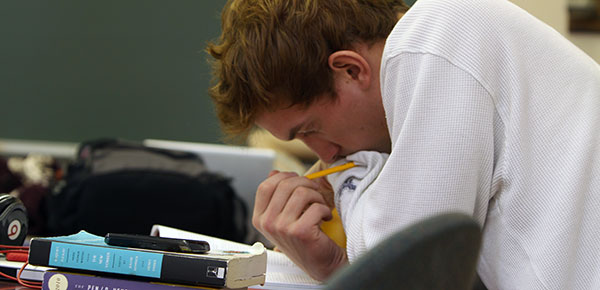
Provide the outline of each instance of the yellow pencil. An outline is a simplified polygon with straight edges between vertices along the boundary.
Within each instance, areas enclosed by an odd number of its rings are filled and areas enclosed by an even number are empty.
[[[330,174],[348,169],[356,166],[354,162],[350,162],[345,164],[333,167],[320,171],[316,172],[306,175],[306,177],[310,179],[314,179],[325,176]]]

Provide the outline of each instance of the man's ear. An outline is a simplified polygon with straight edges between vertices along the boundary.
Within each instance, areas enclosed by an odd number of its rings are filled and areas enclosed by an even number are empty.
[[[360,88],[367,89],[371,84],[372,77],[371,68],[365,58],[355,51],[347,50],[340,50],[331,54],[328,59],[328,64],[334,73],[336,79],[340,78],[346,80],[357,81]]]

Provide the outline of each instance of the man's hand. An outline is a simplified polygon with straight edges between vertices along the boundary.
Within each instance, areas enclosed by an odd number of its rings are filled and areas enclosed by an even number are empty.
[[[261,183],[257,190],[253,218],[253,225],[293,261],[307,272],[313,278],[321,281],[326,279],[338,268],[348,262],[345,250],[336,245],[320,228],[321,222],[331,219],[331,205],[321,193],[322,189],[319,183],[293,173],[273,171],[267,179]]]
[[[332,209],[335,207],[334,200],[334,193],[333,189],[331,185],[325,177],[321,177],[313,180],[319,185],[318,190],[324,198],[327,205]],[[330,164],[325,163],[319,160],[309,168],[305,173],[305,175],[309,175],[309,174],[324,170],[330,167]]]

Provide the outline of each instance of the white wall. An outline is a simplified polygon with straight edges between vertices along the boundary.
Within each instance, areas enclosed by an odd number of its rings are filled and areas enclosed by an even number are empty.
[[[568,0],[510,0],[514,3],[548,24],[558,31],[580,48],[593,58],[600,63],[600,33],[570,33],[568,27],[569,16],[568,15]]]

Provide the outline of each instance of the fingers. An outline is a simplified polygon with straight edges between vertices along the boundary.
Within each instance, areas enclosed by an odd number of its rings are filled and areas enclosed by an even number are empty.
[[[283,252],[313,277],[323,279],[339,266],[331,261],[337,261],[336,256],[344,256],[344,250],[338,247],[320,228],[321,223],[332,218],[331,208],[327,204],[326,200],[321,193],[324,187],[314,180],[292,173],[273,171],[266,180],[261,183],[257,190],[252,221],[255,227],[267,238],[276,245],[276,249]]]
[[[319,226],[324,220],[330,220],[332,216],[331,210],[325,205],[321,203],[313,203],[301,214],[300,218],[290,223],[281,222],[277,222],[271,230],[277,237],[285,237],[284,239],[280,239],[280,243],[288,248],[292,245],[299,243],[303,245],[308,243],[309,245],[313,242],[324,238],[329,239],[322,231]]]
[[[309,207],[316,203],[320,204],[327,205],[325,200],[321,194],[317,191],[304,187],[298,187],[289,198],[282,211],[281,218],[280,216],[279,221],[288,224],[293,222],[299,218]]]
[[[252,221],[256,228],[268,237],[278,239],[277,236],[282,234],[287,235],[286,230],[289,230],[289,226],[298,222],[302,215],[307,214],[318,214],[318,216],[310,219],[309,220],[315,223],[311,225],[307,224],[303,227],[317,227],[323,219],[329,219],[331,214],[331,210],[322,194],[318,191],[319,185],[315,182],[304,177],[291,173],[284,173],[278,172],[273,175],[263,182],[258,188],[257,193]],[[321,212],[313,212],[316,210],[308,210],[315,204],[319,204],[325,209]]]
[[[333,216],[330,208],[324,204],[318,203],[312,203],[308,208],[300,217],[296,222],[298,226],[306,225],[310,225],[319,224],[323,221],[332,220]]]
[[[332,186],[329,182],[327,178],[322,177],[314,180],[318,185],[319,187],[318,192],[320,192],[324,199],[326,204],[331,208],[335,208],[334,197],[334,190]]]
[[[329,164],[327,164],[324,162],[320,160],[317,160],[305,173],[304,175],[306,175],[320,171],[325,169],[329,167]]]
[[[268,206],[264,212],[265,216],[273,218],[282,212],[286,205],[290,203],[289,200],[292,196],[301,196],[310,195],[311,192],[315,193],[319,186],[314,182],[305,178],[299,177],[294,178],[290,178],[280,181],[275,191],[272,196]]]
[[[260,184],[257,191],[253,216],[256,217],[267,215],[267,218],[272,218],[280,213],[288,202],[289,198],[296,189],[305,188],[312,190],[316,190],[319,186],[315,182],[299,176],[297,174],[288,172],[279,172],[268,178]]]
[[[268,175],[268,177],[270,177],[280,172],[281,171],[276,170],[272,170]]]
[[[297,174],[289,172],[276,172],[272,171],[268,178],[261,183],[258,187],[255,199],[254,215],[261,214],[265,211],[272,197],[280,182],[285,179],[297,176]]]
[[[334,192],[333,188],[326,177],[320,177],[313,180],[320,186],[318,190],[323,196],[325,200],[327,205],[331,208],[335,207],[334,200]],[[331,165],[319,160],[310,167],[304,175],[306,175],[320,171],[326,169]]]
[[[295,244],[298,240],[302,244],[307,242],[316,240],[325,235],[321,230],[319,226],[323,220],[331,220],[332,216],[331,210],[324,204],[320,203],[311,203],[304,212],[303,211],[299,218],[287,222],[285,218],[280,219],[269,225],[267,232],[270,237],[275,237],[282,246],[289,248],[291,244]]]

